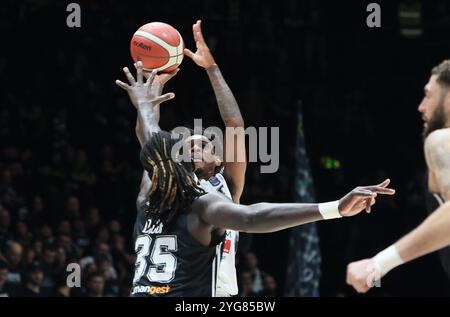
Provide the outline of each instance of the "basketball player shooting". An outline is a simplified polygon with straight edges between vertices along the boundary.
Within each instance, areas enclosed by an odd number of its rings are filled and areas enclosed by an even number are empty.
[[[196,46],[196,52],[194,53],[188,49],[184,50],[186,56],[190,58],[199,66],[205,68],[214,91],[220,114],[225,126],[229,133],[225,133],[223,152],[223,158],[216,156],[215,164],[208,164],[204,159],[196,160],[195,156],[203,150],[194,143],[196,142],[191,142],[196,175],[202,180],[203,188],[207,191],[215,191],[238,204],[244,188],[246,167],[246,151],[244,129],[244,121],[234,95],[224,79],[204,39],[201,28],[201,23],[199,19],[193,26],[193,34]],[[235,259],[239,235],[237,231],[226,230],[225,240],[218,249],[218,273],[215,296],[222,297],[238,295],[237,275],[235,265]],[[207,139],[203,136],[193,136],[190,140],[201,139]],[[225,159],[230,150],[233,154],[231,159]],[[217,173],[217,167],[223,165],[222,172]],[[210,153],[200,153],[200,159]],[[234,139],[231,143],[227,141],[230,137]],[[233,148],[228,148],[227,144],[232,144]],[[211,140],[205,140],[208,144]]]
[[[211,141],[204,135],[193,135],[185,140],[191,145],[191,153],[195,168],[195,174],[199,178],[201,186],[206,192],[213,191],[217,192],[238,204],[244,188],[246,165],[246,153],[244,129],[244,121],[237,102],[232,92],[221,73],[204,39],[201,28],[201,23],[199,19],[193,26],[193,34],[196,46],[196,52],[185,49],[185,55],[192,59],[197,65],[205,69],[214,91],[220,114],[225,126],[228,130],[224,137],[223,157],[213,153]],[[235,265],[235,258],[239,236],[238,232],[227,229],[224,242],[218,248],[216,263],[218,267],[218,275],[215,296],[226,297],[237,295],[238,291],[237,275]],[[160,90],[163,85],[179,71],[177,70],[169,74],[163,74],[156,75],[156,82]],[[233,152],[233,158],[226,160],[228,152]],[[150,72],[144,71],[144,77],[149,78]],[[235,139],[231,142],[226,142],[229,137]],[[232,144],[231,148],[227,149],[227,144]],[[139,132],[139,120],[136,125]],[[137,138],[142,139],[142,135]]]
[[[434,211],[426,220],[410,233],[372,258],[350,263],[347,268],[347,283],[355,288],[359,293],[365,293],[378,281],[391,270],[400,265],[437,250],[450,245],[450,118],[450,60],[446,60],[432,69],[431,76],[424,89],[425,95],[418,109],[424,121],[424,147],[426,162],[428,169],[428,188],[430,192],[441,196],[441,206]]]
[[[182,139],[174,139],[170,133],[160,130],[158,124],[159,104],[174,97],[172,93],[161,95],[160,85],[155,81],[156,71],[152,72],[148,79],[144,82],[142,64],[138,63],[136,81],[127,68],[123,69],[130,84],[116,81],[119,86],[127,91],[133,104],[137,108],[139,124],[143,138],[143,146],[140,157],[144,172],[137,201],[138,212],[134,230],[135,248],[137,254],[135,275],[133,281],[132,296],[213,296],[216,289],[217,267],[213,265],[217,252],[217,247],[224,239],[227,229],[238,231],[257,233],[273,232],[315,221],[356,215],[365,209],[369,213],[378,193],[391,195],[396,192],[388,187],[389,179],[378,185],[356,188],[339,200],[322,204],[274,203],[261,203],[250,205],[237,204],[214,191],[206,192],[201,186],[194,172],[195,167],[192,161],[186,162],[179,160],[179,156],[171,157],[172,148]],[[211,151],[210,143],[205,143],[204,150]]]

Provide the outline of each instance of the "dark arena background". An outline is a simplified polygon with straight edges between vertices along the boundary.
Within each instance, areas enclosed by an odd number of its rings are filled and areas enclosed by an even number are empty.
[[[350,218],[319,222],[303,231],[294,229],[267,234],[242,234],[237,259],[240,296],[449,296],[450,286],[438,253],[433,253],[394,270],[382,282],[382,286],[360,295],[345,283],[346,267],[349,262],[372,256],[414,228],[427,217],[426,198],[426,168],[423,151],[421,114],[417,111],[431,68],[450,56],[450,1],[374,1],[381,6],[381,28],[371,28],[366,25],[368,1],[278,0],[174,1],[77,1],[81,8],[81,28],[66,26],[68,1],[5,0],[0,3],[0,28],[2,43],[0,53],[0,294],[12,296],[129,296],[133,277],[135,256],[133,248],[132,231],[136,215],[136,201],[142,169],[139,160],[140,147],[135,135],[136,112],[125,93],[114,84],[116,79],[124,80],[122,69],[125,65],[134,71],[130,54],[130,38],[141,25],[154,21],[168,22],[181,33],[187,48],[195,49],[191,25],[200,18],[205,39],[239,104],[246,126],[261,127],[279,127],[279,170],[271,174],[260,174],[261,162],[249,164],[241,203],[300,201],[305,195],[314,201],[324,202],[339,198],[356,186],[378,183],[389,176],[398,194],[379,199],[370,215],[363,214]],[[175,99],[162,105],[160,127],[193,126],[193,118],[202,118],[205,126],[222,126],[212,89],[204,70],[185,57],[178,74],[164,90],[176,92]],[[78,263],[81,267],[81,287],[69,288],[66,284],[68,263]],[[44,272],[36,293],[26,285],[36,271]],[[307,242],[314,250],[303,247]]]

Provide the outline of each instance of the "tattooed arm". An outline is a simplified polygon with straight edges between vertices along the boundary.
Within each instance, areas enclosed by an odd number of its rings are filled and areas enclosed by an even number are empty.
[[[435,131],[428,136],[425,142],[425,154],[430,176],[430,189],[438,192],[443,195],[446,202],[434,212],[418,227],[402,239],[395,244],[403,261],[409,261],[416,258],[439,249],[450,244],[450,147],[450,128]]]
[[[429,188],[431,192],[437,192],[443,195],[446,201],[450,201],[450,128],[435,131],[428,136],[425,143],[425,155],[430,174],[430,178]]]
[[[234,202],[238,203],[242,194],[245,180],[246,165],[246,153],[244,127],[244,122],[239,107],[233,94],[223,77],[203,37],[201,30],[201,21],[197,21],[193,26],[193,32],[197,50],[194,54],[189,49],[185,49],[185,54],[193,60],[198,65],[205,68],[213,88],[216,98],[221,116],[226,128],[223,151],[224,169],[224,176],[229,186]]]
[[[425,155],[432,182],[436,182],[435,187],[444,197],[445,203],[434,212],[418,227],[395,244],[403,261],[409,261],[426,254],[437,250],[445,246],[450,244],[450,148],[450,129],[442,129],[434,132],[429,135],[425,141]]]
[[[450,244],[450,133],[450,128],[436,130],[428,136],[425,142],[425,155],[430,174],[430,190],[441,193],[445,197],[445,202],[415,229],[406,235],[397,242],[379,253],[373,258],[350,263],[347,268],[347,283],[351,285],[359,292],[366,292],[373,286],[373,282],[386,274],[392,269],[402,264],[442,248]]]

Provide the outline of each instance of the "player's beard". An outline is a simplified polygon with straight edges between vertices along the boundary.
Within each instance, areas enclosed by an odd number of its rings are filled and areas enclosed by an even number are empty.
[[[199,179],[205,179],[209,178],[207,176],[208,174],[206,169],[201,167],[195,167],[195,171],[194,172]]]
[[[444,109],[444,101],[442,100],[437,107],[429,119],[426,126],[425,127],[423,133],[423,139],[425,140],[427,136],[431,133],[436,130],[445,128],[446,126],[446,117]]]
[[[216,170],[215,165],[214,165],[211,163],[207,163],[203,162],[203,164],[197,164],[197,166],[195,166],[195,173],[199,179],[203,179],[207,180],[211,177],[214,176]]]

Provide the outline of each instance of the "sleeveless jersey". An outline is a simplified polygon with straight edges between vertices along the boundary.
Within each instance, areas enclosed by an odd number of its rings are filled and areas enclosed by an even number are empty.
[[[200,244],[190,233],[187,226],[187,211],[180,212],[167,228],[163,228],[162,224],[156,228],[152,228],[151,221],[147,216],[148,201],[138,210],[134,231],[135,250],[136,254],[135,271],[131,293],[132,297],[161,296],[186,297],[194,296],[199,297],[209,297],[215,295],[217,272],[217,267],[211,265],[217,256],[217,246],[224,240],[222,236],[207,247]]]
[[[230,230],[226,230],[226,236],[224,241],[218,247],[216,263],[217,262],[219,266],[218,276],[215,296],[220,297],[226,297],[233,296],[238,294],[237,276],[235,264],[235,257],[237,250],[237,246],[239,235],[238,231]],[[222,174],[218,173],[207,181],[203,180],[200,180],[200,185],[205,191],[210,192],[214,191],[220,193],[232,201],[232,197],[226,182]]]

